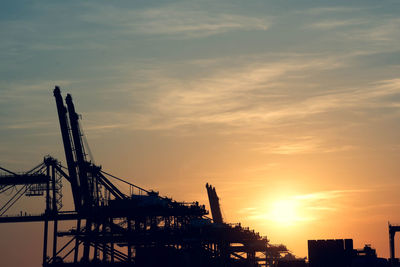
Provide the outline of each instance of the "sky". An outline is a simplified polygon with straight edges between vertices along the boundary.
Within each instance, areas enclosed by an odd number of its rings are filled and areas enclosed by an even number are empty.
[[[96,164],[101,165],[104,170],[145,188],[152,189],[180,201],[197,201],[208,204],[205,186],[207,182],[216,187],[226,222],[237,222],[254,229],[275,244],[283,243],[298,257],[307,257],[307,239],[352,238],[357,248],[369,244],[376,248],[379,256],[388,257],[388,222],[400,222],[400,163],[400,48],[400,2],[394,0],[374,1],[308,1],[304,0],[194,1],[4,1],[0,10],[0,166],[15,171],[27,170],[41,162],[44,156],[49,154],[65,162],[52,89],[59,84],[64,95],[71,92],[77,110],[82,116],[82,125]],[[0,225],[2,258],[10,266],[25,266],[27,262],[41,264],[42,224]],[[14,257],[16,246],[30,257]],[[71,198],[65,193],[66,203]]]

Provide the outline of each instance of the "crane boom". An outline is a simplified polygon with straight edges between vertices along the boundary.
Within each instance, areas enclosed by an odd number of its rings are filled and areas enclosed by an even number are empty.
[[[71,95],[67,93],[66,102],[68,109],[69,118],[71,129],[74,145],[74,150],[78,168],[80,186],[81,192],[83,199],[82,199],[84,207],[88,207],[92,204],[91,195],[89,191],[88,174],[87,163],[85,159],[85,155],[81,137],[81,132],[79,126],[79,117],[75,110]]]
[[[207,191],[209,200],[210,206],[211,211],[213,220],[215,223],[223,223],[223,220],[219,202],[219,199],[216,192],[215,187],[213,187],[207,183],[206,186]]]
[[[67,109],[64,105],[60,89],[57,85],[53,92],[55,97],[60,126],[66,159],[70,180],[74,202],[76,210],[80,210],[81,206],[81,197],[75,163],[73,155],[72,144],[71,138],[69,133],[67,113]]]

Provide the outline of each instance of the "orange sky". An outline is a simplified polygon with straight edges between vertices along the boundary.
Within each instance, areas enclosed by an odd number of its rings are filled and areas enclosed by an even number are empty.
[[[241,223],[269,237],[272,243],[284,243],[295,254],[302,257],[307,255],[307,239],[353,238],[357,248],[369,243],[377,249],[378,255],[388,257],[388,236],[387,221],[400,222],[400,180],[400,75],[399,58],[400,25],[398,2],[389,0],[382,4],[371,0],[355,1],[249,1],[245,4],[233,1],[173,1],[121,1],[113,4],[107,1],[59,3],[44,1],[23,5],[8,0],[0,11],[3,25],[0,55],[1,89],[0,130],[0,166],[17,171],[29,170],[48,153],[65,163],[52,89],[59,84],[64,95],[72,93],[78,114],[82,114],[82,124],[96,163],[106,171],[145,188],[152,189],[180,201],[197,201],[208,205],[205,187],[207,182],[215,186],[227,221]],[[9,266],[24,266],[28,258],[41,264],[42,225],[21,225],[0,225],[2,257]],[[18,243],[27,254],[26,258],[16,257],[15,252]],[[65,187],[65,205],[70,199]],[[19,212],[24,205],[20,204],[14,211]]]

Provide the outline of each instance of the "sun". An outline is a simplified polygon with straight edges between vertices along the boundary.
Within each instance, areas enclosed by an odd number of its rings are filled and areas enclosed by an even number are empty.
[[[288,226],[296,224],[296,222],[300,221],[299,208],[299,206],[296,200],[292,199],[282,199],[276,201],[272,203],[271,204],[269,215],[269,219],[275,222],[280,225],[284,226]]]

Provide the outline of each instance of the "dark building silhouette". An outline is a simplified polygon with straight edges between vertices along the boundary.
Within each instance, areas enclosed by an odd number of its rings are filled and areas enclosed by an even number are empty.
[[[364,249],[353,249],[353,239],[333,239],[329,240],[308,240],[309,267],[385,267],[390,265],[387,260],[382,258],[378,258],[375,250],[369,245],[365,245]]]

